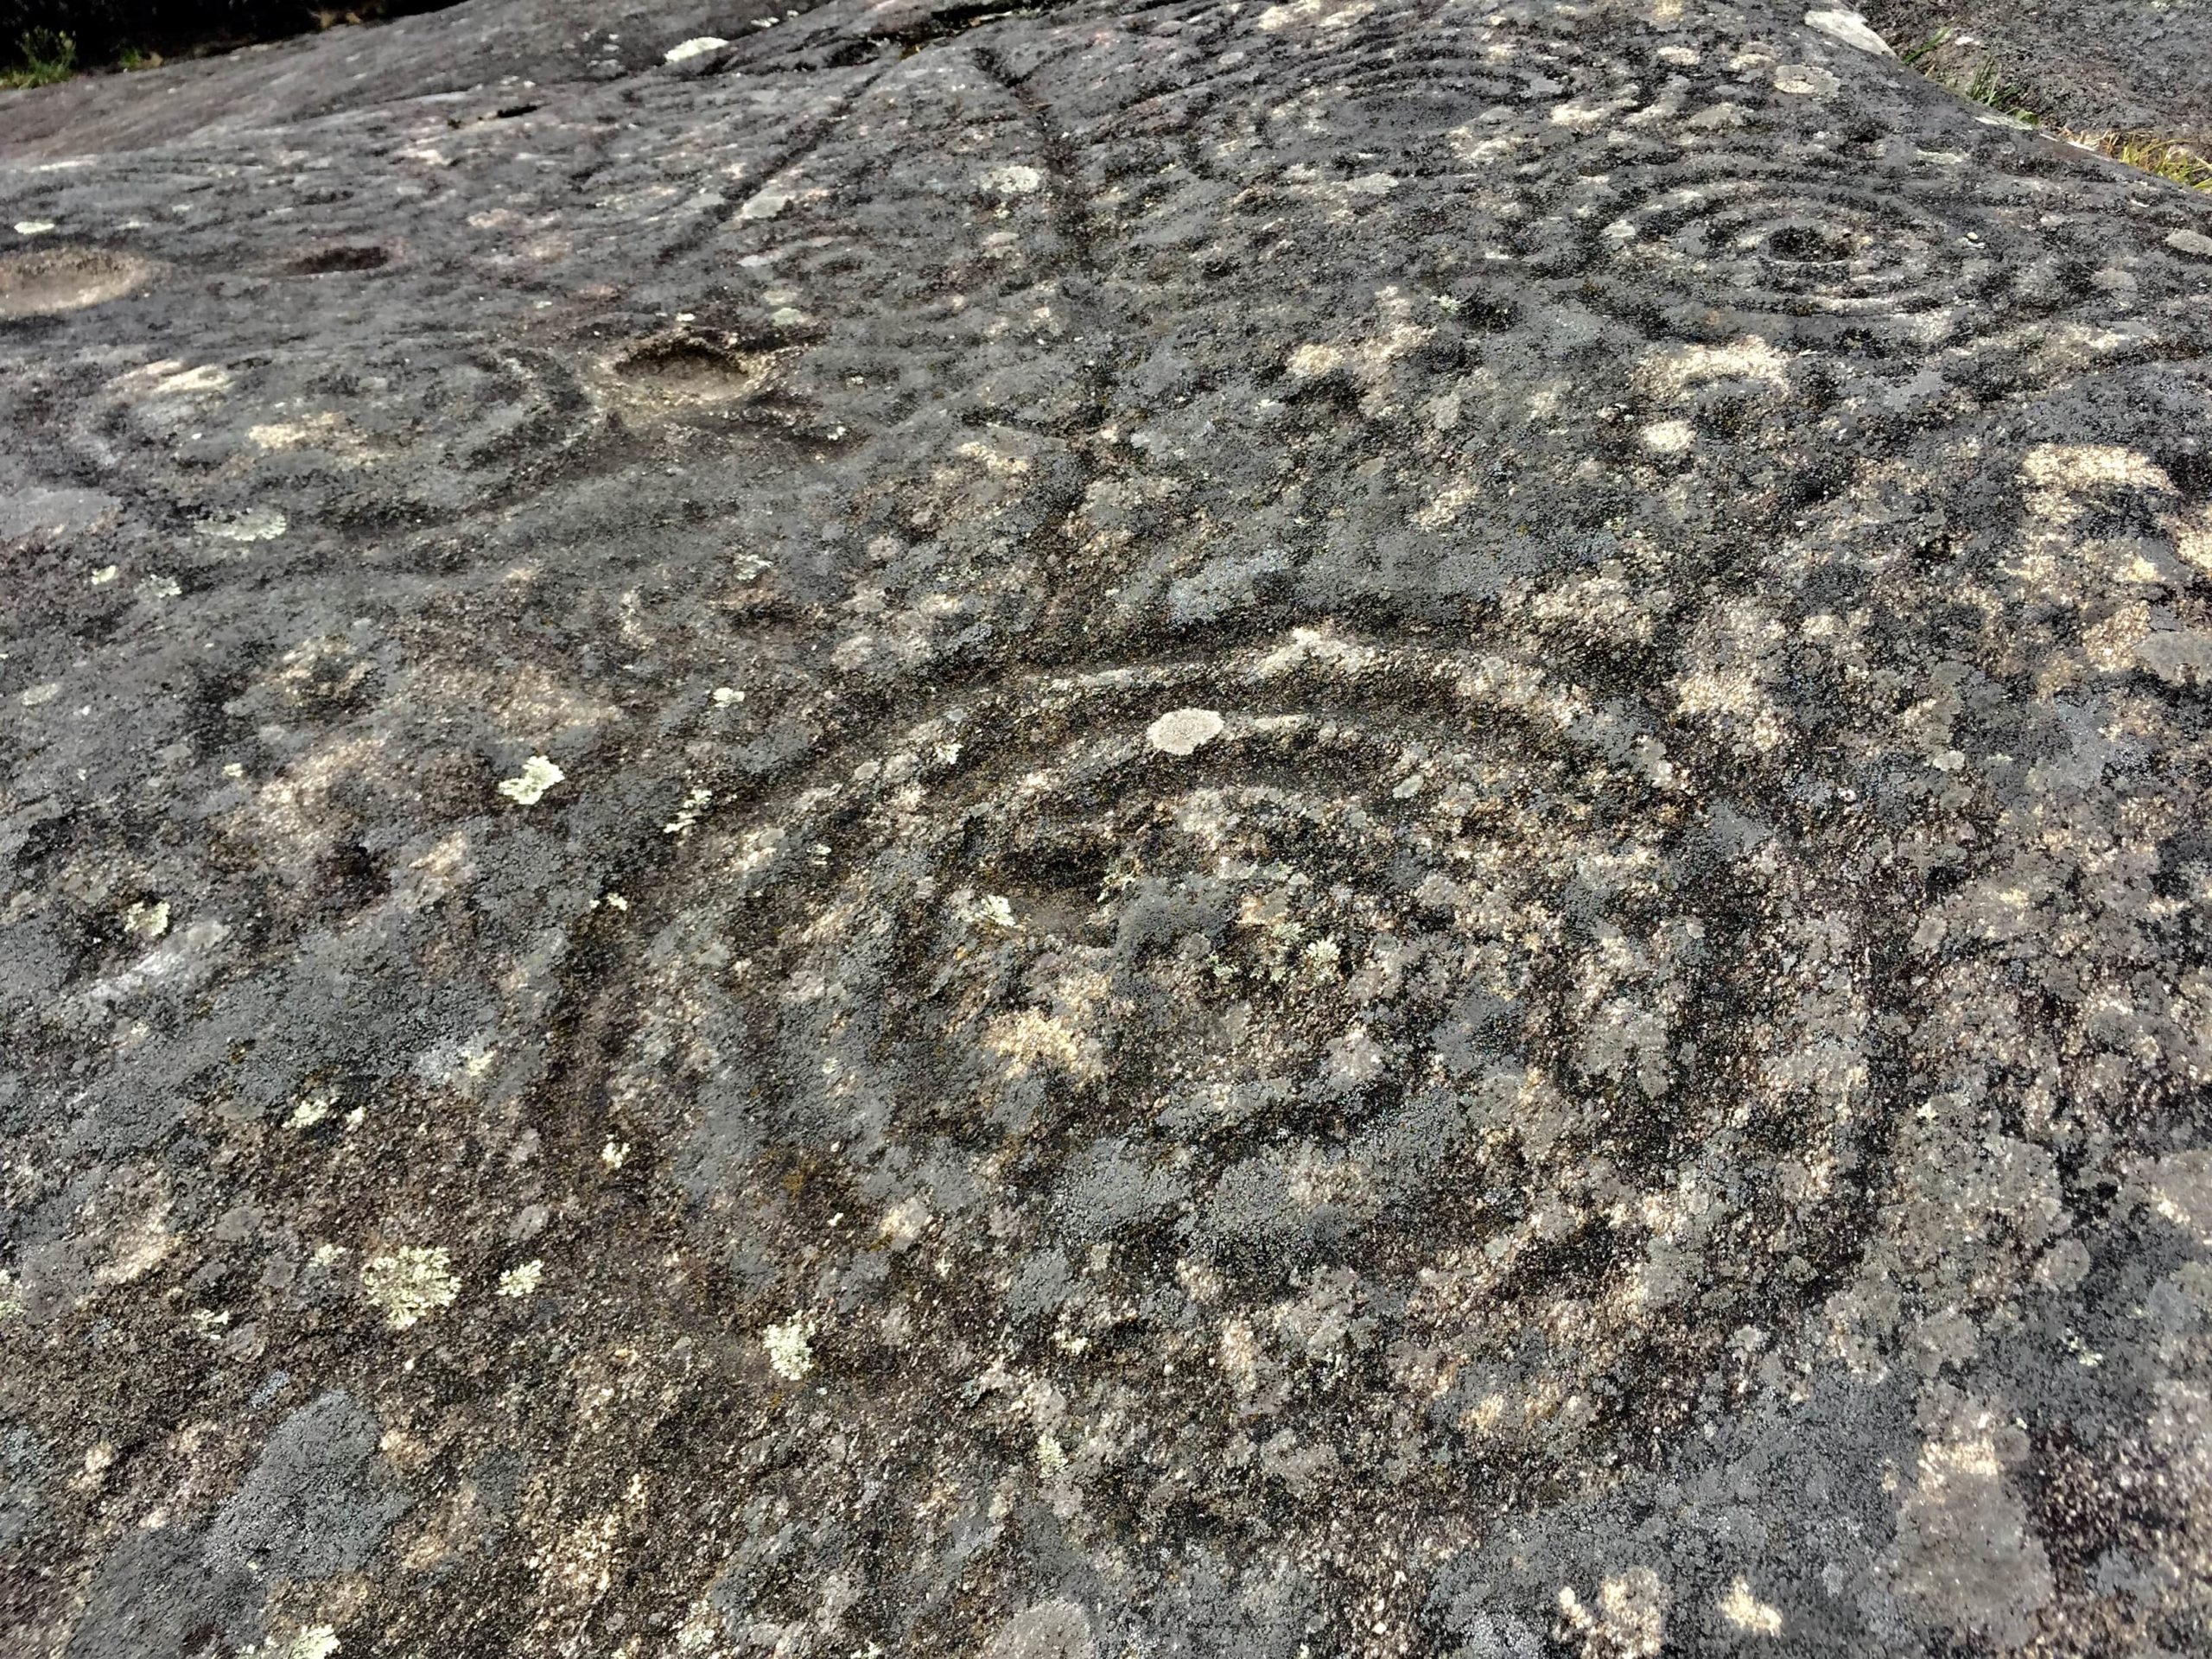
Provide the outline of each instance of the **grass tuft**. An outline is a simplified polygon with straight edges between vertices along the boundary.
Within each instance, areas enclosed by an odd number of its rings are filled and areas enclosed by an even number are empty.
[[[35,29],[25,34],[19,41],[18,51],[22,61],[22,67],[0,73],[0,88],[16,89],[49,85],[68,79],[75,72],[76,48],[73,36],[47,29]]]
[[[1964,70],[1955,67],[1944,49],[1953,43],[1953,31],[1946,28],[1898,54],[1902,61],[1960,96],[2076,145],[2188,188],[2212,193],[2212,164],[2189,147],[2153,134],[2137,131],[2084,132],[2049,119],[2034,107],[2033,95],[2026,86],[2008,79],[1996,61],[1986,55]]]
[[[2025,87],[2005,79],[1994,61],[1986,59],[1979,62],[1964,86],[1955,88],[1971,101],[2032,126],[2045,126],[2045,120],[2029,101],[2031,95]]]
[[[2171,181],[2196,190],[2212,192],[2212,163],[2186,146],[2148,134],[2130,133],[2079,134],[2069,132],[2066,137],[2100,153]]]

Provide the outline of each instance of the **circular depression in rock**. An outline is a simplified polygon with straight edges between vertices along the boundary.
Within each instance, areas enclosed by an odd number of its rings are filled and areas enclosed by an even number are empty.
[[[613,364],[614,374],[634,393],[649,399],[675,404],[722,403],[748,398],[764,389],[779,355],[772,348],[748,349],[690,338],[652,341],[631,351]]]
[[[1774,258],[1793,264],[1838,263],[1853,258],[1864,245],[1859,238],[1816,222],[1787,223],[1766,233],[1766,252]]]
[[[1743,1326],[1785,1325],[1818,1304],[1853,1259],[1869,1149],[1869,969],[1849,920],[1812,911],[1786,855],[1746,855],[1639,709],[1598,702],[1527,660],[1303,634],[1231,657],[998,683],[861,741],[691,842],[632,1006],[649,1007],[610,1078],[613,1138],[660,1138],[705,1234],[732,1255],[764,1308],[805,1309],[825,1363],[872,1370],[900,1349],[880,1408],[924,1421],[995,1351],[1086,1389],[1108,1376],[1148,1414],[1217,1424],[1258,1414],[1304,1445],[1329,1445],[1343,1401],[1308,1385],[1332,1367],[1444,1459],[1517,1446],[1554,1468],[1674,1431]],[[1416,1388],[1390,1369],[1416,1350],[1435,1359]],[[1180,741],[1193,709],[1206,714],[1205,742]],[[1301,1491],[1332,1489],[1325,1457]],[[1341,1499],[1364,1502],[1348,1464]]]
[[[391,264],[391,251],[382,245],[335,245],[308,250],[288,261],[284,270],[291,275],[313,276],[366,272],[381,269]]]
[[[61,247],[0,257],[0,320],[56,315],[122,298],[143,287],[154,273],[151,263],[132,255],[92,247]]]
[[[1999,272],[1995,255],[1902,195],[1879,194],[1815,175],[1783,181],[1754,177],[1650,181],[1660,188],[1618,219],[1609,233],[1617,268],[1648,284],[1675,289],[1730,308],[1801,315],[1861,316],[1917,314],[1963,306]]]

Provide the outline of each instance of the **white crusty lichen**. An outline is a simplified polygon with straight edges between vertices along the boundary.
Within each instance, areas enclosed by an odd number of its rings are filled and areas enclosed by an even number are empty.
[[[503,1272],[497,1281],[496,1294],[503,1298],[519,1299],[529,1296],[539,1287],[543,1276],[543,1264],[541,1259],[534,1259]]]
[[[791,1382],[803,1381],[815,1368],[810,1341],[813,1323],[803,1315],[796,1315],[785,1323],[766,1326],[762,1334],[762,1341],[772,1370]]]
[[[547,756],[537,754],[529,758],[518,775],[500,781],[497,786],[499,792],[520,805],[535,804],[551,786],[564,780],[565,772]]]
[[[1758,1598],[1745,1577],[1738,1575],[1717,1601],[1718,1610],[1732,1625],[1748,1633],[1769,1637],[1780,1635],[1783,1619],[1778,1609]]]
[[[692,1603],[683,1622],[675,1632],[675,1650],[679,1654],[693,1654],[716,1648],[724,1630],[721,1611],[711,1600],[702,1597]]]
[[[1178,757],[1186,756],[1220,735],[1225,725],[1221,715],[1214,710],[1185,707],[1162,715],[1147,728],[1147,740],[1154,749]]]
[[[879,1224],[878,1236],[894,1249],[901,1249],[913,1243],[929,1226],[931,1217],[927,1201],[920,1197],[909,1197],[887,1212]]]
[[[1016,163],[1003,166],[983,174],[979,181],[983,189],[1001,197],[1034,194],[1046,183],[1045,175],[1038,168],[1024,164]]]
[[[450,1268],[448,1252],[442,1247],[403,1246],[391,1252],[370,1258],[362,1267],[361,1281],[365,1295],[383,1313],[389,1326],[396,1331],[409,1328],[454,1301],[460,1281]]]
[[[985,1029],[985,1047],[1007,1059],[1008,1075],[1019,1078],[1045,1065],[1056,1066],[1079,1082],[1095,1081],[1104,1073],[1104,1056],[1096,1040],[1059,1018],[1032,1007],[994,1017]]]
[[[668,48],[664,54],[664,62],[670,64],[677,64],[722,49],[730,43],[724,38],[709,35],[689,38]]]
[[[690,791],[672,818],[663,826],[664,833],[683,837],[688,836],[702,815],[712,803],[715,795],[709,788],[696,787]]]
[[[320,1624],[303,1627],[286,1640],[272,1638],[264,1643],[237,1649],[238,1659],[328,1659],[340,1649],[340,1640],[332,1626]]]
[[[1816,65],[1781,64],[1773,71],[1772,84],[1777,91],[1789,94],[1825,99],[1833,96],[1841,86],[1840,79],[1831,72]]]
[[[311,1128],[328,1118],[337,1096],[327,1091],[319,1091],[303,1096],[296,1103],[288,1120],[288,1127],[296,1130]]]
[[[168,930],[170,919],[170,908],[166,899],[150,902],[135,902],[128,907],[123,920],[124,930],[133,936],[149,941],[158,940]]]
[[[1669,1593],[1664,1582],[1648,1567],[1635,1567],[1617,1577],[1605,1578],[1601,1583],[1594,1611],[1584,1603],[1571,1586],[1562,1586],[1557,1597],[1562,1625],[1582,1639],[1585,1651],[1598,1651],[1620,1656],[1620,1659],[1654,1659],[1664,1650]]]

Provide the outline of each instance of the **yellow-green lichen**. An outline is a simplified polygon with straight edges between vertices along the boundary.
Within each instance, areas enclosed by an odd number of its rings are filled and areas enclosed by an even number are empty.
[[[551,786],[564,780],[565,773],[548,757],[539,754],[530,757],[518,775],[501,780],[497,786],[499,792],[520,806],[537,804]]]
[[[459,1279],[450,1269],[448,1252],[444,1248],[404,1246],[388,1254],[373,1256],[364,1264],[360,1275],[364,1292],[380,1310],[391,1330],[405,1330],[453,1303],[459,1289]]]
[[[810,1374],[815,1366],[810,1340],[812,1331],[811,1321],[799,1314],[786,1322],[765,1328],[761,1339],[772,1370],[790,1382],[801,1382]]]

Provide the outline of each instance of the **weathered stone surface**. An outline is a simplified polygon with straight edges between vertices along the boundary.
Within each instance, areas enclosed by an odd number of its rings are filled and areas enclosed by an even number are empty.
[[[704,9],[625,22],[620,74],[563,71],[588,8],[475,5],[191,71],[173,121],[62,90],[4,104],[0,504],[9,629],[0,671],[0,1134],[6,1141],[0,1329],[0,1624],[23,1653],[1239,1655],[2199,1652],[2212,1605],[2206,688],[2212,680],[2212,203],[1997,124],[1802,10],[1694,4],[1065,6],[1027,16],[837,3],[764,29]],[[458,57],[344,82],[343,52],[490,35],[540,86],[465,90]]]
[[[2145,131],[2212,150],[2212,7],[2195,0],[1867,0],[1867,18],[1904,51],[1945,36],[1929,66],[1970,76],[1982,65],[2030,100],[2040,118],[2083,131]]]

